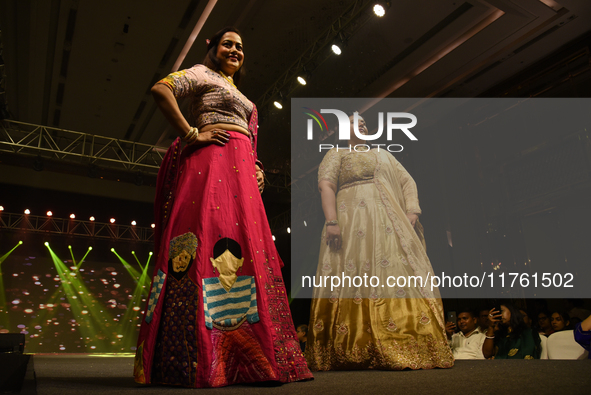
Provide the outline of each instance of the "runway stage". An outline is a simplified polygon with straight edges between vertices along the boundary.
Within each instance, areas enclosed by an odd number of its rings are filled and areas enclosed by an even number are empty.
[[[279,385],[246,385],[200,390],[208,394],[299,394],[303,395],[322,394],[346,395],[351,394],[450,394],[454,393],[479,394],[549,394],[558,391],[570,395],[591,393],[591,360],[571,361],[549,360],[527,360],[467,361],[456,361],[455,367],[447,370],[439,369],[423,371],[357,371],[316,373],[313,381]],[[34,355],[34,364],[37,380],[36,393],[42,395],[82,394],[87,395],[122,394],[180,394],[195,390],[172,387],[154,386],[141,386],[132,381],[133,357],[109,356],[76,355]]]

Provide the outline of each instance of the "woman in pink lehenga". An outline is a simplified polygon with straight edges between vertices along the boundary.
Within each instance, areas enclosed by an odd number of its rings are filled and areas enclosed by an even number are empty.
[[[174,128],[183,136],[188,145],[181,150],[179,138],[170,147],[159,172],[155,212],[157,224],[155,238],[156,268],[144,321],[140,330],[134,372],[136,382],[198,387],[216,387],[240,383],[267,381],[289,382],[312,378],[301,352],[292,321],[281,272],[282,262],[275,248],[260,195],[263,184],[262,166],[257,159],[257,109],[237,88],[244,56],[241,37],[235,28],[226,28],[216,34],[208,43],[208,53],[203,64],[171,74],[153,87],[152,92],[159,107]],[[179,110],[176,98],[191,96],[191,120],[197,126],[192,128]]]

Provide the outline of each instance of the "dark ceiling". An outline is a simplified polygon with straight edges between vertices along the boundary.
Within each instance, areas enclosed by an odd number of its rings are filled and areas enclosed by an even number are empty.
[[[241,90],[258,105],[261,116],[259,155],[270,170],[285,170],[289,167],[290,147],[289,105],[282,110],[274,109],[265,94],[299,58],[315,44],[320,44],[336,34],[346,40],[341,56],[330,55],[326,47],[305,64],[311,75],[305,87],[281,86],[288,97],[476,97],[516,75],[591,29],[591,3],[587,0],[395,0],[383,18],[373,16],[371,1],[332,0],[279,1],[275,0],[177,0],[173,2],[150,0],[114,0],[88,1],[70,0],[16,1],[2,0],[0,4],[0,24],[6,86],[5,102],[13,120],[167,147],[175,135],[156,107],[148,89],[171,71],[196,26],[199,33],[180,68],[186,68],[201,61],[205,53],[205,39],[224,26],[236,25],[243,33],[247,74]],[[204,12],[213,5],[211,13]],[[13,182],[4,178],[0,182]]]

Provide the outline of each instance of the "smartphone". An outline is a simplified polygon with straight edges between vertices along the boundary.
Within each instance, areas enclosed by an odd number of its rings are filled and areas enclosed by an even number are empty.
[[[457,322],[456,311],[448,311],[447,314],[447,321],[445,322],[451,322],[457,325]]]

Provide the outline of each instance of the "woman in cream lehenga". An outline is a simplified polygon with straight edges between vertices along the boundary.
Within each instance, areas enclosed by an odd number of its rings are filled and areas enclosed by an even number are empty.
[[[427,255],[418,216],[421,212],[414,180],[399,162],[385,149],[373,149],[360,152],[333,149],[326,154],[319,168],[319,186],[326,223],[322,236],[317,276],[344,276],[365,278],[364,283],[349,284],[346,278],[343,285],[331,291],[330,287],[314,288],[306,356],[311,370],[381,369],[386,370],[445,368],[453,366],[453,357],[446,340],[442,305],[438,289],[432,290],[425,280],[434,273]],[[355,133],[355,117],[351,115],[351,146],[364,143]],[[368,134],[365,122],[359,117],[359,133]],[[396,277],[396,286],[391,287],[386,283],[390,276]],[[388,284],[395,285],[391,277]]]

